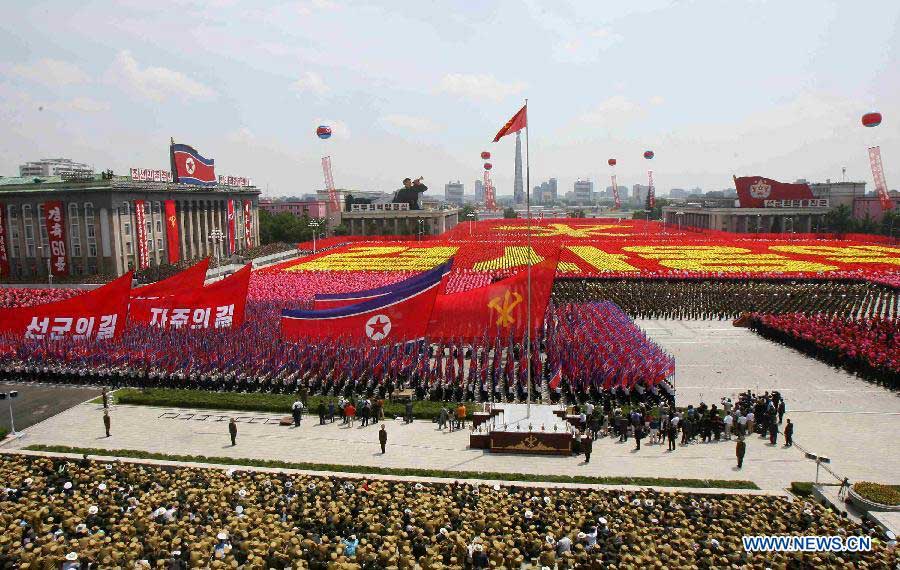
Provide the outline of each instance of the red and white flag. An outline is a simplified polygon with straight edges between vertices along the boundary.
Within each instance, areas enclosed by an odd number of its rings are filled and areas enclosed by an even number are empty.
[[[559,387],[562,380],[562,369],[558,368],[556,372],[549,382],[549,386],[550,390],[557,390]]]

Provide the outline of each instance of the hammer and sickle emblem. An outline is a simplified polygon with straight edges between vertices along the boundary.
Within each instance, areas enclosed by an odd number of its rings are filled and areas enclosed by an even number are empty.
[[[171,226],[174,227],[176,226],[176,217],[173,215],[168,218],[168,219]]]
[[[502,297],[500,296],[493,297],[488,304],[488,307],[494,310],[499,314],[495,324],[502,326],[507,327],[514,323],[515,319],[512,316],[512,312],[516,306],[522,302],[522,295],[517,292],[511,292],[507,290]]]

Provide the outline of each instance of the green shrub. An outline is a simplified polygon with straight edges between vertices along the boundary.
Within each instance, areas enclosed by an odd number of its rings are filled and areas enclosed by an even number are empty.
[[[792,482],[790,487],[790,491],[797,497],[807,497],[812,495],[814,482]]]
[[[4,428],[0,428],[0,440],[4,439],[7,435],[10,432]]]
[[[431,469],[403,468],[390,468],[373,466],[290,462],[244,458],[173,455],[125,449],[115,450],[61,446],[29,445],[25,450],[105,456],[112,456],[170,461],[279,468],[346,473],[392,475],[454,479],[503,480],[507,481],[571,483],[701,488],[742,489],[759,490],[753,482],[741,480],[691,479],[636,477],[601,477],[533,474],[517,472],[506,473],[473,471],[451,471]]]
[[[872,502],[889,506],[896,506],[900,505],[900,490],[897,486],[893,486],[870,482],[863,482],[853,484],[853,490],[862,497]]]
[[[290,414],[292,404],[299,397],[295,394],[241,393],[233,392],[216,392],[200,390],[163,389],[159,388],[143,389],[123,388],[115,392],[115,401],[120,404],[199,409],[250,411]],[[422,400],[413,402],[414,418],[431,420],[438,417],[442,406],[447,405],[452,413],[454,406],[446,403]],[[336,397],[309,396],[307,412],[313,416],[317,415],[319,403],[323,402],[327,405],[330,400],[338,401]],[[388,417],[395,417],[404,415],[405,404],[385,401],[384,414]],[[474,403],[466,403],[468,415],[479,409],[479,405]]]

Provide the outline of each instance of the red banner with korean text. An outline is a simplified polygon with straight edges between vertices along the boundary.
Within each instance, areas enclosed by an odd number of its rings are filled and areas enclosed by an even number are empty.
[[[166,329],[184,328],[188,329],[227,328],[237,328],[244,322],[247,293],[252,265],[248,264],[230,276],[202,288],[162,297],[132,299],[129,314],[131,323]]]
[[[783,183],[775,180],[757,176],[750,177],[736,177],[734,180],[739,202],[741,208],[765,208],[765,202],[771,200],[779,201],[786,200],[811,200],[815,198],[808,184],[804,183]]]
[[[164,206],[165,208],[165,217],[168,257],[168,262],[175,265],[180,259],[180,249],[178,221],[175,202],[174,200],[165,200]]]
[[[235,254],[236,227],[235,216],[234,200],[230,198],[227,202],[227,214],[228,232],[229,254]]]
[[[125,325],[132,277],[132,271],[105,285],[83,294],[60,301],[35,306],[0,309],[0,334],[9,335],[16,338],[33,340],[90,339],[102,340],[120,337]]]
[[[6,214],[6,205],[0,202],[0,277],[6,276],[10,275],[10,269],[8,253],[8,241],[6,227],[7,223]]]
[[[66,239],[64,209],[60,200],[44,202],[44,215],[48,236],[50,252],[51,271],[53,275],[60,276],[67,276],[69,273],[69,267],[66,252]]]
[[[208,257],[198,263],[166,279],[133,289],[131,293],[131,298],[142,298],[161,297],[173,295],[203,288],[209,263]]]
[[[148,247],[147,246],[147,234],[146,221],[145,200],[134,200],[136,230],[138,259],[138,265],[139,269],[143,269],[148,268],[150,264]]]
[[[505,340],[511,337],[520,342],[524,337],[527,329],[528,287],[528,269],[489,285],[462,292],[437,296],[431,316],[426,335],[428,339],[461,339],[465,341],[484,338],[489,339],[499,338]],[[557,252],[531,268],[531,331],[537,331],[543,321],[555,277],[559,253]]]
[[[868,149],[871,170],[873,175],[873,179],[876,191],[881,207],[883,211],[890,211],[893,204],[887,190],[886,180],[884,174],[883,165],[879,145]]]
[[[249,249],[251,246],[252,227],[251,208],[251,200],[244,200],[243,203],[244,230],[245,248]]]

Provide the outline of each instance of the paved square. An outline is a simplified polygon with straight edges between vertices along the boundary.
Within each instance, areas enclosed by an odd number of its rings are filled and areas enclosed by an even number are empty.
[[[640,452],[633,451],[633,441],[623,445],[610,438],[595,443],[591,464],[584,464],[582,457],[537,457],[499,454],[467,449],[468,431],[440,432],[432,422],[417,421],[410,425],[388,421],[388,454],[380,455],[376,426],[348,428],[337,423],[320,426],[316,417],[305,417],[300,428],[288,428],[261,421],[239,424],[237,446],[231,447],[226,422],[210,421],[208,411],[185,420],[187,410],[121,406],[112,410],[112,437],[104,438],[101,406],[83,403],[29,429],[26,437],[10,445],[15,448],[37,443],[112,449],[136,449],[175,454],[258,458],[308,462],[459,470],[607,476],[641,476],[754,480],[762,489],[782,489],[792,481],[807,481],[815,478],[815,467],[798,448],[770,447],[765,439],[750,437],[743,471],[735,469],[734,442],[693,444],[668,453],[664,445],[643,445]],[[728,321],[638,321],[653,339],[675,355],[679,404],[717,401],[743,390],[779,390],[787,398],[788,416],[797,424],[794,440],[807,449],[831,457],[833,470],[854,480],[862,479],[896,483],[900,474],[900,444],[895,436],[900,420],[900,400],[897,395],[759,337],[746,329],[732,327]],[[241,412],[232,415],[263,418],[268,415]]]

